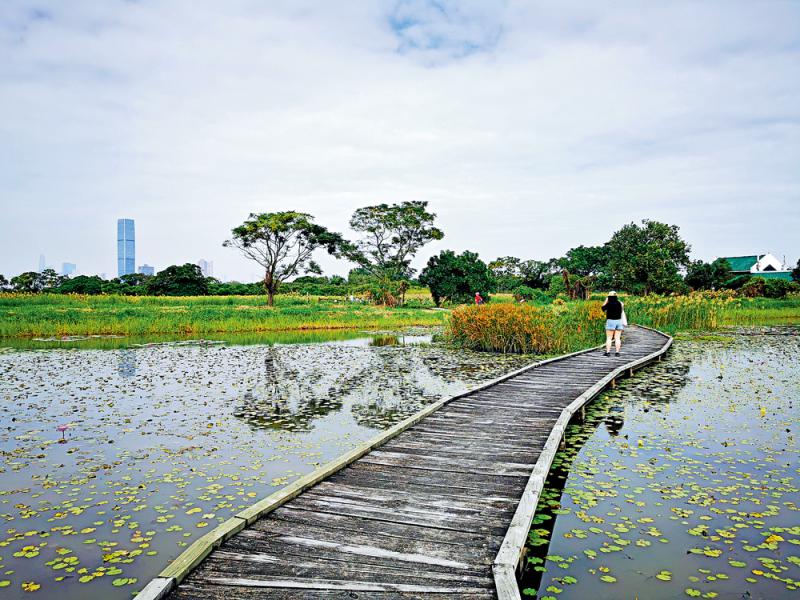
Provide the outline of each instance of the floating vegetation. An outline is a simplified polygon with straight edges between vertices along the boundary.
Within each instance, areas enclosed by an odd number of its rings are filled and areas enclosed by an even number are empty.
[[[800,337],[796,329],[773,328],[758,330],[743,330],[719,340],[677,341],[669,359],[637,374],[587,407],[585,423],[572,423],[567,434],[567,448],[556,456],[530,531],[521,587],[523,596],[549,600],[575,598],[797,598],[800,594],[800,465],[797,435],[800,422]]]
[[[328,344],[238,346],[201,343],[160,345],[114,350],[58,349],[2,352],[0,360],[0,597],[57,596],[62,600],[128,599],[193,541],[235,513],[353,447],[429,403],[523,365],[530,357],[498,357],[414,343],[370,346],[371,337]]]

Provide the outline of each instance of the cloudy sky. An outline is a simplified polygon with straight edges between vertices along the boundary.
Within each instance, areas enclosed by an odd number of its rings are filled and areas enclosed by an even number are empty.
[[[509,0],[346,0],[339,2],[296,0],[51,0],[1,0],[0,13],[0,272],[8,276],[37,267],[40,253],[54,266],[75,261],[82,273],[116,273],[116,218],[134,217],[137,229],[137,264],[166,265],[208,259],[223,278],[256,279],[257,268],[220,243],[249,213],[293,209],[312,213],[320,223],[343,232],[354,208],[384,202],[427,200],[447,237],[419,253],[417,267],[441,248],[476,250],[486,261],[503,254],[546,260],[580,244],[600,244],[625,223],[651,218],[679,225],[696,258],[768,252],[795,263],[800,247],[800,2],[540,2]],[[347,272],[348,264],[323,260],[327,272]]]

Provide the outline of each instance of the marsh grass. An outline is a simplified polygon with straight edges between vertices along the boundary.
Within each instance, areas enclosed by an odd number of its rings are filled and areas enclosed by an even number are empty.
[[[169,297],[1,294],[0,299],[0,337],[38,337],[76,335],[130,335],[224,333],[338,329],[398,329],[410,326],[442,325],[442,313],[424,308],[389,308],[360,303],[351,303],[341,298],[289,295],[278,296],[274,307],[267,307],[265,298],[258,296]]]
[[[507,303],[465,306],[455,309],[450,315],[445,332],[446,337],[454,344],[475,350],[492,351],[506,353],[553,354],[573,351],[599,343],[602,335],[601,321],[605,318],[598,302],[579,302],[566,304],[562,302],[547,306],[517,305]]]
[[[599,344],[604,340],[604,314],[599,300],[565,302],[557,299],[553,304],[545,305],[493,303],[481,306],[466,306],[455,309],[450,316],[444,334],[452,343],[469,349],[509,353],[549,354],[569,352]],[[724,292],[692,294],[687,296],[662,296],[628,297],[623,299],[629,322],[650,327],[673,334],[684,331],[708,331],[734,326],[744,326],[800,323],[800,298],[795,297],[779,300],[760,298],[739,298]]]

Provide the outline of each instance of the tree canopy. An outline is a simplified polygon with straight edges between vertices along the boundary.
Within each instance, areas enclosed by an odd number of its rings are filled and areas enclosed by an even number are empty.
[[[158,296],[195,296],[208,295],[208,283],[197,264],[187,263],[181,266],[173,265],[157,273],[147,284],[147,294]]]
[[[348,246],[346,256],[376,278],[387,281],[395,281],[409,278],[414,274],[409,264],[417,251],[423,246],[433,240],[441,240],[444,236],[443,232],[433,225],[436,215],[427,211],[427,202],[419,201],[408,201],[398,204],[382,204],[360,208],[355,211],[350,220],[350,227],[362,236]]]
[[[345,243],[341,235],[313,222],[313,218],[310,214],[293,211],[271,213],[251,214],[245,222],[232,230],[232,237],[224,242],[223,246],[236,248],[264,269],[264,287],[268,297],[268,302],[271,307],[281,283],[296,275],[307,273],[322,274],[319,265],[313,261],[313,254],[316,249],[323,248],[333,255],[338,255]]]
[[[488,266],[497,282],[498,289],[512,291],[521,286],[536,289],[547,289],[549,279],[555,268],[555,261],[524,260],[511,256],[504,256],[491,261]]]
[[[731,278],[731,269],[730,264],[725,258],[720,258],[711,263],[706,263],[701,260],[693,261],[688,265],[686,274],[684,280],[687,285],[693,289],[698,290],[706,290],[722,288]]]
[[[491,272],[485,263],[481,261],[476,253],[466,251],[459,255],[450,250],[444,250],[437,256],[432,256],[420,274],[419,279],[420,283],[429,287],[431,295],[437,307],[444,301],[457,302],[468,302],[477,291],[488,300],[488,293],[495,291],[495,282]]]
[[[688,266],[690,246],[681,238],[677,226],[645,219],[640,224],[632,223],[624,226],[614,234],[608,244],[609,261],[608,266],[615,286],[634,293],[668,293],[680,288],[682,284],[679,269]]]

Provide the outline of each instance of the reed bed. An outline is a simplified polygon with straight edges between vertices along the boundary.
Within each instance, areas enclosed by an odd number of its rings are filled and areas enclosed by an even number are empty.
[[[600,343],[603,333],[602,323],[604,316],[599,302],[562,303],[545,306],[502,304],[493,304],[459,307],[452,312],[448,321],[445,335],[454,344],[471,349],[507,353],[542,354],[554,354],[573,351]]]
[[[574,351],[600,344],[604,339],[605,316],[601,309],[601,302],[595,300],[567,302],[557,300],[550,305],[489,304],[480,306],[464,306],[453,310],[446,326],[445,335],[452,343],[469,349],[507,353],[555,354]],[[763,298],[739,298],[725,292],[692,294],[685,296],[652,296],[623,298],[629,322],[643,325],[673,334],[682,331],[708,331],[725,327],[782,324],[800,324],[800,298],[794,297],[783,300],[774,300]]]
[[[1,294],[0,299],[0,337],[42,337],[76,335],[127,335],[224,333],[340,329],[398,329],[404,327],[442,325],[443,313],[422,308],[389,308],[345,301],[341,298],[284,295],[277,297],[275,307],[268,307],[265,298],[258,296],[167,297]]]

